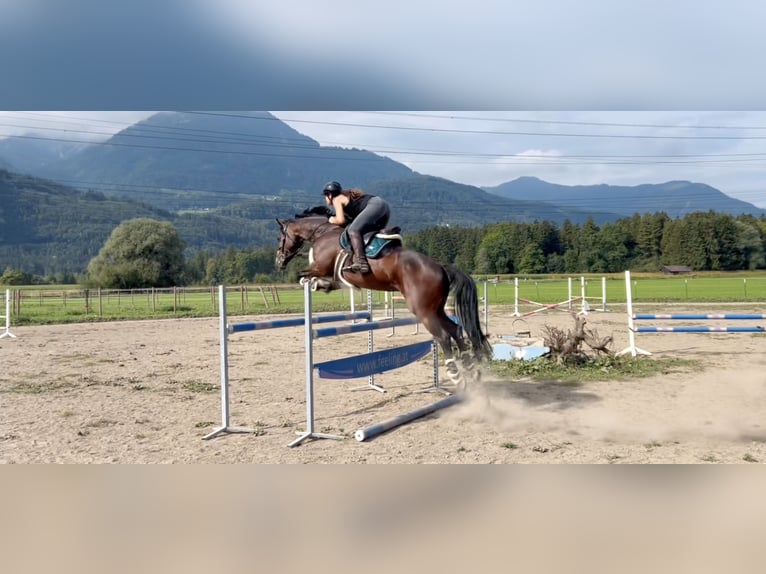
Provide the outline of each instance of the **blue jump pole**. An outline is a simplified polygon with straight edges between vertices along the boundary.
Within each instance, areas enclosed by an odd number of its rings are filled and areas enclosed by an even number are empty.
[[[306,320],[305,316],[285,319],[278,319],[266,321],[238,323],[229,326],[229,333],[239,332],[298,326],[303,326]],[[369,311],[361,311],[356,312],[328,315],[319,315],[311,317],[311,323],[325,323],[359,319],[370,319],[371,315]]]
[[[636,314],[632,317],[636,320],[761,320],[766,319],[766,314]]]
[[[314,338],[320,338],[345,334],[362,332],[366,332],[374,330],[398,326],[415,324],[419,322],[418,318],[413,317],[411,318],[400,318],[378,322],[372,322],[321,328],[314,330]]]
[[[741,327],[731,326],[694,326],[676,327],[654,326],[641,326],[636,328],[636,332],[643,333],[656,333],[669,332],[692,333],[723,332],[735,332],[739,333],[758,332],[764,332],[765,328],[758,326],[745,326]]]

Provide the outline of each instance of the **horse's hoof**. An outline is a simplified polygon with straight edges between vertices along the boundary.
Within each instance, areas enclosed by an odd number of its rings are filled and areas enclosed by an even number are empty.
[[[445,367],[446,371],[451,383],[459,390],[464,389],[465,385],[465,381],[455,358],[445,359]]]

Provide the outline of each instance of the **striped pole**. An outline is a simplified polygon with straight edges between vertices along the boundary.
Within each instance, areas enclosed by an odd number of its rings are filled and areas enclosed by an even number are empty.
[[[632,288],[630,276],[630,272],[626,270],[625,275],[629,334],[630,346],[622,351],[618,355],[630,352],[634,357],[639,353],[650,354],[635,347],[635,333],[642,333],[761,333],[766,332],[766,328],[762,326],[706,326],[702,325],[680,326],[636,326],[634,321],[649,320],[671,321],[678,320],[692,321],[723,320],[739,321],[766,320],[766,314],[742,313],[698,313],[658,314],[634,313],[632,305]]]
[[[761,320],[766,319],[766,314],[637,314],[633,316],[635,320]]]
[[[229,325],[229,333],[289,327],[305,325],[306,316],[293,318],[241,323]],[[371,319],[371,311],[360,311],[358,312],[345,313],[330,315],[320,315],[312,318],[312,323],[325,323],[356,319]]]
[[[313,330],[313,337],[320,338],[352,333],[366,332],[390,327],[415,324],[419,322],[417,318],[412,317],[406,318],[399,318],[389,321],[373,322],[345,325],[333,327],[326,327]]]
[[[640,326],[635,330],[640,333],[657,333],[670,332],[693,333],[720,332],[737,332],[741,333],[754,332],[762,332],[766,331],[765,327],[755,326],[744,327],[730,326],[687,326],[677,327],[655,326]]]

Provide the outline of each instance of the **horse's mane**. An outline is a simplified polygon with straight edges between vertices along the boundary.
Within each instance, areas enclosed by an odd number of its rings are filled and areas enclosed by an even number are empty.
[[[295,219],[300,219],[308,217],[312,217],[321,216],[328,217],[332,215],[333,211],[329,207],[325,206],[314,206],[306,209],[301,213],[295,215]]]

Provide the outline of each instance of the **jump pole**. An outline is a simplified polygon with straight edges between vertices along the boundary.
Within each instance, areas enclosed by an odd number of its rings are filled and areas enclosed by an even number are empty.
[[[291,327],[303,326],[306,320],[305,316],[229,324],[227,320],[225,300],[225,285],[219,285],[219,318],[220,340],[221,401],[222,421],[220,426],[202,439],[210,439],[223,433],[253,433],[255,429],[250,429],[230,426],[229,417],[229,405],[228,338],[231,334],[244,332]],[[314,323],[329,323],[349,320],[364,319],[370,319],[370,311],[319,315],[310,319]]]
[[[634,314],[632,303],[632,287],[630,275],[630,271],[625,271],[626,292],[628,321],[628,330],[630,346],[617,353],[621,355],[629,353],[635,358],[638,354],[648,355],[652,354],[635,346],[635,333],[761,333],[766,332],[766,328],[762,326],[705,326],[701,325],[685,326],[636,326],[635,322],[643,320],[678,320],[693,321],[716,320],[766,320],[766,314],[728,313],[717,314],[719,313],[706,314],[692,313],[670,314]]]
[[[0,339],[7,337],[14,338],[18,338],[14,334],[10,332],[10,290],[6,288],[5,293],[5,331],[0,335]]]
[[[427,415],[436,411],[453,405],[459,403],[462,399],[461,395],[453,394],[431,404],[416,409],[407,413],[393,417],[384,421],[356,431],[354,436],[357,441],[361,442],[379,435],[387,431]]]
[[[304,281],[304,292],[305,345],[306,353],[305,365],[306,377],[306,432],[298,433],[298,437],[287,446],[294,447],[311,438],[320,439],[332,439],[343,440],[342,436],[320,433],[315,432],[314,413],[314,368],[320,369],[320,378],[322,368],[332,370],[331,364],[337,368],[337,363],[371,356],[375,354],[371,352],[364,356],[349,357],[320,364],[314,364],[313,347],[313,339],[318,338],[376,330],[389,327],[389,322],[371,321],[371,311],[368,316],[368,322],[361,324],[349,324],[336,327],[313,328],[312,306],[310,281]],[[390,429],[455,403],[460,399],[439,387],[438,378],[438,357],[435,341],[429,341],[434,357],[434,386],[428,390],[444,392],[450,394],[445,399],[379,424],[386,426],[386,430]],[[394,325],[404,325],[417,324],[418,318],[390,319]],[[412,349],[425,343],[421,343],[378,352],[387,354],[392,351],[402,351],[408,348],[417,354],[419,350]],[[339,377],[330,375],[330,378],[354,378],[346,373]],[[372,294],[368,291],[368,307],[372,307]],[[361,429],[362,435],[367,437],[372,436],[366,429]],[[378,434],[384,430],[379,430],[381,425],[375,425],[377,430],[370,431]],[[407,362],[413,362],[414,358]]]

